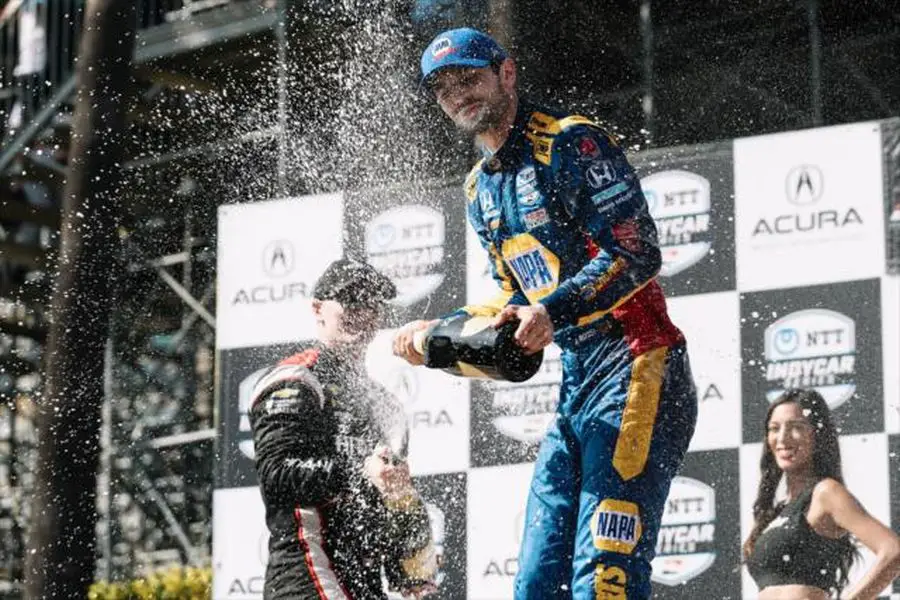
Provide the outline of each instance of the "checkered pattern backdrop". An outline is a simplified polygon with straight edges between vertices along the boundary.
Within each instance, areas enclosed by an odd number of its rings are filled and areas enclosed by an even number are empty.
[[[841,430],[845,473],[850,489],[874,516],[898,529],[900,520],[900,279],[886,275],[886,234],[900,168],[887,148],[898,122],[874,122],[762,136],[709,145],[655,151],[632,157],[659,229],[665,259],[661,276],[673,318],[687,337],[700,397],[699,423],[687,460],[667,502],[654,563],[655,598],[755,598],[757,590],[740,564],[740,544],[749,531],[767,401],[789,386],[815,386],[828,399]],[[260,598],[266,553],[262,505],[256,485],[247,411],[248,393],[260,369],[289,352],[291,341],[313,337],[313,324],[308,308],[311,285],[329,262],[345,253],[365,258],[392,277],[400,291],[394,326],[413,318],[431,318],[492,292],[486,257],[465,222],[461,187],[404,188],[223,206],[219,216],[218,356],[219,458],[214,506],[215,599]],[[540,373],[523,384],[491,384],[408,367],[389,353],[392,330],[384,330],[366,354],[371,375],[393,389],[405,404],[411,428],[411,467],[428,505],[442,557],[440,598],[510,599],[526,494],[536,448],[555,408],[561,370],[558,349],[550,347]],[[853,578],[873,561],[867,551]]]

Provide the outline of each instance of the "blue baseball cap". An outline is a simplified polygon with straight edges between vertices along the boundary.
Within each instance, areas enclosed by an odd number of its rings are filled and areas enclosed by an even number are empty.
[[[501,62],[508,57],[506,51],[492,38],[486,34],[471,28],[459,28],[442,32],[435,37],[422,54],[421,61],[422,76],[420,84],[424,84],[428,78],[440,70],[449,67],[485,67]]]

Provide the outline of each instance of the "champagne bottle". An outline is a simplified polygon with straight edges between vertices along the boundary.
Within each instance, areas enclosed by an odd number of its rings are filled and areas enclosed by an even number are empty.
[[[515,341],[513,336],[519,324],[518,320],[512,320],[495,329],[491,325],[494,317],[474,317],[464,313],[444,318],[430,328],[416,333],[413,340],[416,350],[423,355],[426,367],[440,369],[457,376],[521,382],[530,378],[538,371],[543,359],[543,350],[528,356]]]

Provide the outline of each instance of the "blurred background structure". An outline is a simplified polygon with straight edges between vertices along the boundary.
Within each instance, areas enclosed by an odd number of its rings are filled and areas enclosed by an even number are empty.
[[[200,565],[209,562],[214,439],[215,215],[219,204],[373,185],[415,177],[461,177],[472,157],[473,149],[456,137],[433,107],[415,96],[419,49],[439,30],[466,24],[490,30],[519,57],[526,93],[539,102],[571,106],[608,124],[632,150],[688,144],[808,127],[900,116],[900,5],[886,0],[719,1],[445,0],[140,0],[132,96],[125,98],[129,111],[125,198],[120,236],[122,267],[109,339],[98,539],[98,577],[122,579],[168,563]],[[0,3],[0,485],[0,597],[16,597],[21,576],[34,438],[32,416],[41,402],[43,349],[70,133],[75,61],[83,16],[83,0],[8,0]],[[894,194],[892,268],[900,272],[900,188]],[[377,129],[399,94],[411,125],[394,115],[392,131]],[[397,68],[379,73],[387,55]],[[900,139],[892,157],[900,164]]]

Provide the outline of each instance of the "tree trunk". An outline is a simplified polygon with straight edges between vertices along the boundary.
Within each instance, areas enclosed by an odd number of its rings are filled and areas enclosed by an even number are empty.
[[[104,391],[104,348],[107,337],[117,253],[117,224],[120,210],[119,195],[122,136],[125,128],[126,94],[130,90],[136,21],[134,0],[87,0],[77,68],[77,87],[71,150],[63,200],[59,257],[51,308],[52,318],[45,355],[46,383],[37,418],[38,436],[38,457],[25,567],[26,597],[36,599],[84,599],[95,572],[96,491],[102,404]]]

